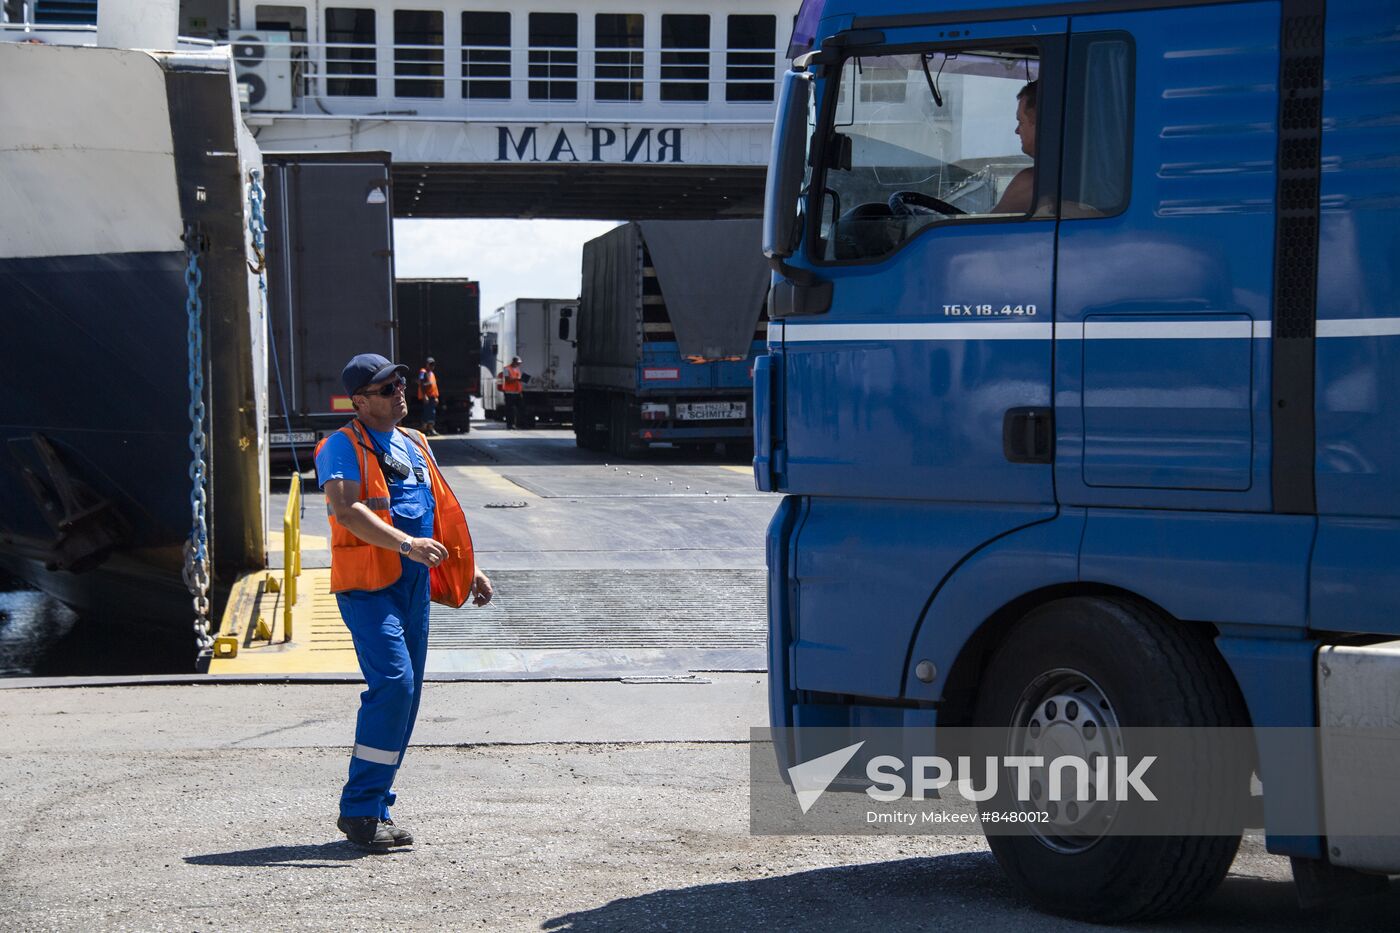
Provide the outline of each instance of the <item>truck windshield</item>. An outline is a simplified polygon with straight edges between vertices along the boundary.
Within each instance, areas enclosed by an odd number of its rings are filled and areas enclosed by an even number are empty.
[[[1034,49],[933,52],[857,57],[846,61],[841,72],[833,120],[826,140],[827,162],[821,206],[824,259],[831,260],[865,259],[887,254],[927,224],[961,215],[1021,215],[1029,212],[1034,181],[1035,93],[1040,62]]]

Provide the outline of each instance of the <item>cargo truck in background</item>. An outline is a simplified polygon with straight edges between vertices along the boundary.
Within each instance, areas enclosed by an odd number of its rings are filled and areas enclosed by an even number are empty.
[[[621,455],[637,454],[655,443],[700,447],[747,447],[752,441],[752,366],[766,339],[766,298],[771,276],[760,251],[760,223],[755,220],[713,220],[705,221],[642,221],[622,225],[584,244],[574,426],[578,447]]]
[[[1129,727],[1235,728],[1257,779],[1212,757],[1194,760],[1187,814],[1238,803],[1242,826],[1266,828],[1268,851],[1289,857],[1306,899],[1382,887],[1400,868],[1400,808],[1395,805],[1400,639],[1400,161],[1400,3],[1345,0],[1243,3],[807,0],[799,14],[776,118],[763,243],[775,271],[769,348],[755,367],[757,487],[786,494],[768,530],[770,714],[782,773],[833,748],[810,724],[853,734],[883,724],[939,754],[959,726],[1003,730],[998,754],[1032,760],[1099,743],[1129,757],[1142,747]],[[992,853],[1036,905],[1100,923],[1172,914],[1206,898],[1227,874],[1240,834],[1113,835],[1104,808],[1057,805],[1038,782],[1019,802],[1002,790],[982,804]],[[1020,833],[992,832],[992,818],[1047,813]],[[867,790],[857,774],[832,789]]]
[[[345,362],[358,353],[378,352],[394,360],[397,349],[394,330],[394,277],[389,154],[382,152],[348,153],[264,153],[267,296],[271,333],[268,398],[271,457],[280,464],[292,461],[294,449],[304,468],[319,438],[341,427],[354,412],[340,379]]]
[[[578,299],[519,298],[497,309],[483,320],[481,339],[482,398],[486,418],[503,421],[506,413],[503,388],[497,376],[515,355],[521,358],[521,369],[529,378],[522,391],[523,419],[526,426],[539,422],[566,423],[572,421],[574,406],[574,369],[577,341]]]
[[[421,424],[422,404],[418,397],[416,376],[429,356],[433,356],[440,395],[436,420],[439,433],[464,433],[469,431],[473,400],[481,394],[479,286],[474,280],[457,279],[399,279],[396,283],[396,330],[399,361],[410,367],[411,373],[407,394],[409,413],[406,424]]]

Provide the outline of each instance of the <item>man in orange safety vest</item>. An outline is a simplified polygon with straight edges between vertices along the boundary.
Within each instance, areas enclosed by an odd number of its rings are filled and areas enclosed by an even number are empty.
[[[321,441],[316,450],[316,470],[327,500],[331,532],[331,589],[352,639],[367,686],[361,697],[349,775],[341,795],[338,828],[355,844],[375,851],[413,843],[412,834],[391,820],[389,807],[396,801],[392,786],[413,729],[424,682],[431,600],[457,609],[469,599],[482,607],[493,597],[492,583],[475,563],[471,538],[462,508],[444,478],[423,434],[398,427],[408,411],[405,396],[407,368],[376,354],[360,354],[346,365],[341,378],[357,414],[354,420]]]

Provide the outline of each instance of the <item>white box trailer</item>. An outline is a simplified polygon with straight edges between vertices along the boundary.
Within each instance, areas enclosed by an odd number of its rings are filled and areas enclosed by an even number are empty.
[[[504,420],[505,407],[501,385],[497,376],[514,355],[521,357],[521,370],[530,378],[524,383],[523,400],[526,424],[543,421],[563,423],[572,421],[578,299],[546,299],[523,298],[510,301],[482,319],[482,397],[486,418]]]

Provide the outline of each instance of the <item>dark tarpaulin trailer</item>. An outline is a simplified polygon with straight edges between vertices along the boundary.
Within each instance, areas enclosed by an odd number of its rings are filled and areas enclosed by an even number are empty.
[[[715,221],[646,221],[624,224],[584,245],[579,354],[580,379],[590,384],[635,387],[631,370],[642,361],[648,302],[647,270],[652,269],[680,358],[688,360],[722,360],[747,357],[769,285],[770,271],[761,252],[759,220],[719,220]],[[644,266],[644,250],[651,263]]]
[[[415,381],[428,356],[434,357],[440,397],[436,423],[439,431],[469,432],[473,398],[481,395],[479,296],[479,283],[466,279],[400,279],[396,284],[397,335],[400,358],[412,371],[408,395],[410,409],[408,424],[421,424],[421,404],[418,400]]]
[[[394,359],[394,282],[389,153],[380,152],[351,153],[269,153],[264,156],[266,183],[268,309],[273,342],[269,358],[269,426],[274,454],[289,455],[293,445],[305,457],[319,437],[342,426],[353,414],[340,377],[345,363],[357,353],[375,352]]]
[[[575,425],[580,446],[622,452],[654,442],[692,444],[735,443],[750,439],[752,378],[749,365],[766,336],[765,302],[771,275],[760,248],[760,222],[755,220],[647,221],[624,224],[584,245],[575,408],[582,412]]]

